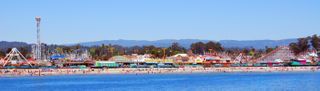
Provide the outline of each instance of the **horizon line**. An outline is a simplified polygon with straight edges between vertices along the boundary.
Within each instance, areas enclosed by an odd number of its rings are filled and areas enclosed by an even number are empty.
[[[277,39],[261,39],[253,40],[255,39],[249,40],[250,39],[246,40],[242,40],[230,39],[217,40],[205,39],[196,39],[186,38],[184,39],[162,39],[152,40],[140,39],[134,40],[136,39],[112,39],[108,40],[108,39],[92,41],[87,41],[72,43],[49,43],[41,42],[43,43],[51,45],[70,45],[84,43],[94,42],[105,41],[116,41],[121,40],[136,41],[145,41],[152,42],[164,40],[192,40],[207,41],[212,41],[216,42],[225,41],[261,41],[266,40],[277,41],[286,40],[295,39],[299,39],[297,38],[293,38]],[[23,42],[29,44],[35,44],[35,42],[29,43],[31,42],[19,41],[14,41],[0,40],[0,42]]]

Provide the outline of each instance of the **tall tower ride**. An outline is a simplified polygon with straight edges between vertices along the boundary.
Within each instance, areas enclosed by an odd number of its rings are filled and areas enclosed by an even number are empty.
[[[35,50],[36,48],[35,53],[35,59],[38,61],[42,60],[41,53],[41,48],[40,33],[40,25],[41,17],[39,16],[37,16],[35,17],[37,29],[37,42],[36,46]]]

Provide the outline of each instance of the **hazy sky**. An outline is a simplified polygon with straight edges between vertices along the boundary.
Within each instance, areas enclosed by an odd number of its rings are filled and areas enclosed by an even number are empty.
[[[36,42],[36,26],[34,16],[42,16],[41,28],[42,40],[46,43],[55,43],[59,44],[103,40],[123,39],[138,40],[178,39],[199,39],[222,40],[228,39],[239,40],[281,39],[292,38],[307,36],[314,34],[320,34],[320,0],[1,0],[0,5],[0,40],[11,41],[21,41],[31,43]]]

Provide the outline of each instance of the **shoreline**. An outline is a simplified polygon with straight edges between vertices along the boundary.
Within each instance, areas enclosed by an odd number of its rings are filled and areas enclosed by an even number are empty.
[[[303,67],[215,67],[205,68],[201,67],[195,68],[113,68],[95,69],[91,68],[85,69],[0,69],[0,77],[21,77],[28,76],[48,76],[67,75],[97,75],[102,74],[106,75],[111,74],[131,74],[136,75],[151,74],[190,74],[211,73],[248,73],[259,72],[263,73],[282,72],[320,72],[320,66],[307,66]]]

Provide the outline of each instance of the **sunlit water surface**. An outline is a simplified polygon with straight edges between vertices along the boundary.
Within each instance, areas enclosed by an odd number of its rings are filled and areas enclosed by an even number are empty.
[[[0,77],[0,85],[1,91],[16,91],[14,90],[23,91],[129,91],[195,91],[320,91],[320,72],[295,72],[293,73],[223,73],[201,74],[167,74],[145,75],[79,75],[57,76],[29,77]]]

